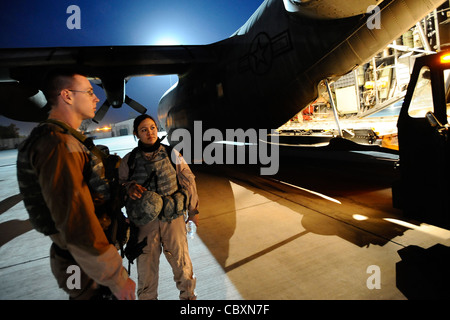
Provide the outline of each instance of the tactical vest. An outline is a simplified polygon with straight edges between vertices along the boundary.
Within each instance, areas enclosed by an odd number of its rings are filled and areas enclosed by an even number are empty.
[[[29,137],[18,146],[17,171],[17,177],[20,191],[24,198],[24,205],[29,214],[30,222],[35,230],[46,235],[58,233],[48,208],[43,197],[37,174],[31,166],[30,151],[36,141],[49,135],[55,132],[70,134],[69,132],[57,125],[44,122],[34,128]],[[111,221],[107,214],[105,207],[105,203],[110,199],[110,187],[105,176],[105,169],[101,158],[89,150],[84,144],[80,143],[82,148],[87,154],[90,160],[84,168],[83,173],[89,187],[96,210],[96,214],[104,230],[108,227]]]
[[[145,157],[141,152],[137,151],[135,158],[135,168],[133,173],[131,179],[142,185],[148,189],[157,193],[162,196],[170,195],[177,191],[178,187],[176,172],[164,147],[161,147],[157,152],[155,158],[149,161]]]
[[[154,158],[150,159],[146,159],[145,155],[137,148],[132,151],[128,163],[130,171],[129,180],[134,181],[160,196],[162,199],[162,207],[161,212],[155,215],[155,206],[148,206],[138,203],[151,198],[156,205],[155,194],[145,196],[138,200],[129,200],[126,207],[131,220],[138,225],[142,225],[151,221],[157,216],[160,220],[168,222],[183,214],[186,210],[188,206],[188,196],[187,191],[179,187],[177,179],[176,170],[165,147],[161,146],[156,152]],[[161,207],[157,204],[156,208]]]

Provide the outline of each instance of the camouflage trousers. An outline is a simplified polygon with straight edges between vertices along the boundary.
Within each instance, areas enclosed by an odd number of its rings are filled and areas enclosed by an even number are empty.
[[[188,300],[197,299],[194,292],[196,281],[188,249],[188,245],[186,235],[186,227],[184,217],[180,216],[169,223],[156,219],[139,228],[138,242],[142,241],[147,236],[147,245],[143,248],[143,252],[137,259],[138,283],[137,295],[140,300],[153,300],[158,298],[158,288],[160,255],[163,252],[172,269],[176,286],[180,292],[179,298]]]

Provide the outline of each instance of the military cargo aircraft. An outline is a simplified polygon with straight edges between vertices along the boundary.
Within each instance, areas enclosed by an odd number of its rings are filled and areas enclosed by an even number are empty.
[[[364,63],[443,2],[443,0],[341,0],[265,0],[244,25],[228,38],[208,45],[164,46],[128,46],[0,49],[0,93],[2,97],[1,114],[12,119],[24,121],[39,121],[46,118],[48,110],[45,99],[38,87],[42,78],[51,68],[77,66],[101,85],[106,95],[106,100],[95,116],[99,122],[109,107],[118,108],[125,103],[143,114],[147,109],[127,96],[125,88],[127,80],[135,76],[177,74],[180,80],[161,98],[158,110],[158,117],[161,125],[169,134],[178,128],[192,129],[194,121],[202,121],[203,128],[261,128],[272,129],[280,126],[299,111],[316,99],[318,83],[322,80],[336,78]]]

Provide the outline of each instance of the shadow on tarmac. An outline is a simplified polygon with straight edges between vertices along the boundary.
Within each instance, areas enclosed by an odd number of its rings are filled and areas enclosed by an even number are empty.
[[[15,219],[0,223],[0,247],[6,243],[23,234],[33,229],[28,219],[24,221],[22,220]],[[9,197],[5,199],[0,202],[0,214],[2,214],[23,200],[23,197],[20,193],[13,196]]]
[[[293,241],[309,233],[324,235],[335,235],[361,248],[371,245],[384,246],[396,237],[403,235],[408,228],[391,223],[383,218],[391,217],[419,224],[416,220],[406,219],[399,210],[392,207],[392,193],[383,193],[384,197],[372,198],[359,198],[368,194],[379,195],[378,191],[389,189],[398,177],[395,167],[395,161],[341,150],[306,150],[286,148],[280,151],[280,170],[276,175],[269,178],[258,176],[259,167],[244,165],[190,165],[195,173],[201,175],[198,180],[200,199],[206,196],[208,192],[220,191],[220,203],[215,203],[202,211],[202,219],[209,218],[209,215],[220,215],[222,211],[227,213],[221,221],[220,227],[212,232],[199,227],[199,236],[208,248],[225,272],[229,272]],[[287,200],[281,203],[302,215],[301,225],[306,229],[275,244],[229,265],[226,265],[230,240],[236,228],[236,207],[231,182],[239,185],[257,194],[264,196],[269,192]],[[397,288],[409,299],[444,299],[449,298],[448,290],[450,277],[448,277],[450,249],[441,245],[434,249],[423,249],[419,247],[411,246],[399,250],[398,254],[403,260],[396,264]],[[285,185],[276,182],[277,180],[318,191],[338,199],[350,199],[353,203],[347,207],[338,206]],[[358,212],[359,208],[364,208],[364,212],[374,213],[366,220],[358,221],[348,216],[351,211]],[[213,185],[202,185],[201,174],[215,176],[206,180],[213,181]],[[299,205],[312,209],[308,211],[299,209]]]

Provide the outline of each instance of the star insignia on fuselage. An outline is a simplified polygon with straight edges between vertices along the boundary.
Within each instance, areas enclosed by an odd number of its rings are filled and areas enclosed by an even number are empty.
[[[260,33],[253,41],[250,49],[249,58],[250,66],[253,71],[258,74],[262,74],[267,72],[270,68],[272,64],[272,51],[270,38],[264,33]]]
[[[238,72],[245,72],[250,70],[255,74],[262,75],[269,72],[274,62],[274,58],[292,49],[292,45],[288,31],[284,31],[271,38],[269,35],[263,32],[258,34],[252,41],[249,49],[246,54],[239,59],[238,68]]]
[[[270,66],[271,58],[272,58],[271,51],[270,42],[266,41],[265,41],[260,37],[258,37],[256,41],[256,45],[252,47],[252,51],[250,53],[250,59],[252,59],[252,64],[255,68],[257,70],[264,69]]]

